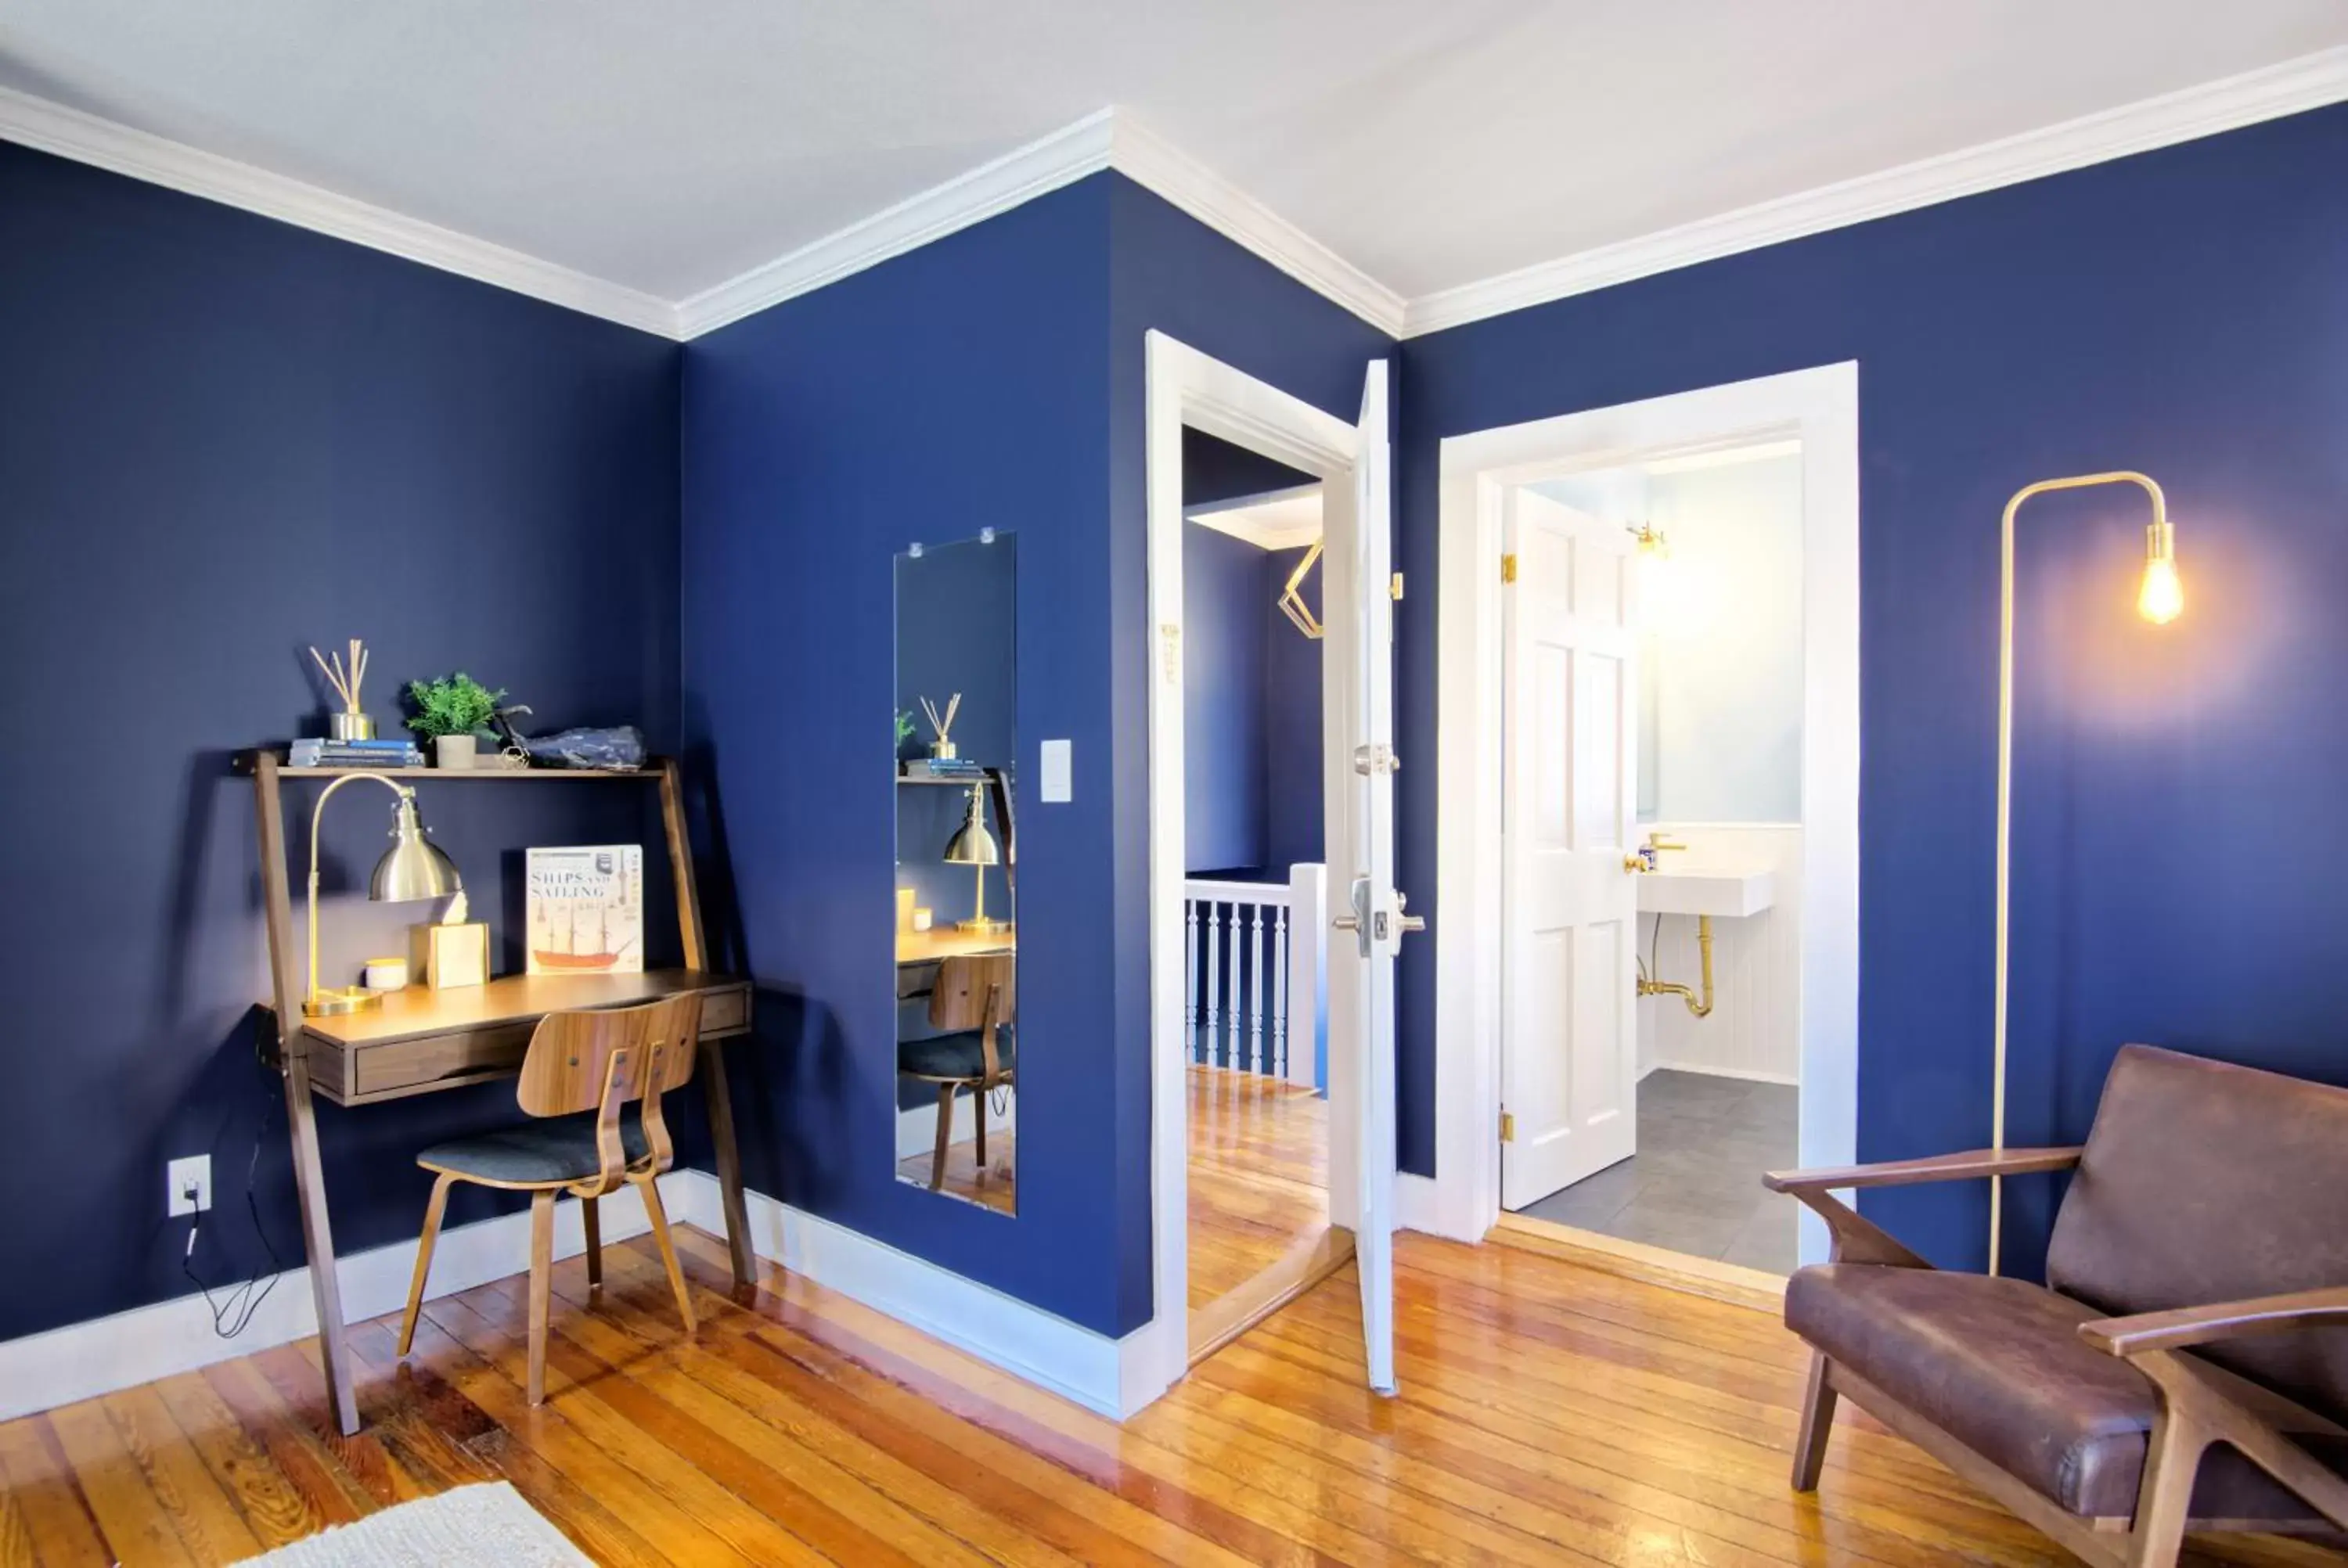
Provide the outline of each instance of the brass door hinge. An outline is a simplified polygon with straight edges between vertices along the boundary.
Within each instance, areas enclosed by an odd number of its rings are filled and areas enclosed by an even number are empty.
[[[1392,574],[1390,584],[1390,598],[1395,601],[1401,601],[1405,597],[1405,580],[1404,574],[1398,571]]]
[[[1499,1118],[1499,1137],[1502,1143],[1512,1143],[1515,1140],[1515,1122],[1512,1113],[1503,1110]]]
[[[1501,579],[1504,584],[1514,584],[1518,579],[1518,557],[1513,553],[1507,553],[1501,557]]]

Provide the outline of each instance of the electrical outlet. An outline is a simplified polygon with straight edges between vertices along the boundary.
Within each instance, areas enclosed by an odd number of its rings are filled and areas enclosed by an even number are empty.
[[[211,1176],[209,1154],[173,1159],[167,1166],[169,1214],[173,1217],[190,1215],[207,1211],[211,1207]]]

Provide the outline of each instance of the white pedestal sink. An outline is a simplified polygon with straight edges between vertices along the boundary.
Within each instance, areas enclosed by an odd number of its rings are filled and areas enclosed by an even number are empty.
[[[1737,917],[1754,915],[1769,908],[1774,901],[1774,875],[1770,870],[1717,866],[1673,867],[1667,863],[1656,871],[1638,874],[1637,907],[1642,914],[1664,914]]]

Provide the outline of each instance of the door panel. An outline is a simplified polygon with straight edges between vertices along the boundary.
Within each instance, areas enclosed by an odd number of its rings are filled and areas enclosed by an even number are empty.
[[[1636,1153],[1635,881],[1624,869],[1635,807],[1635,590],[1630,536],[1623,527],[1520,489],[1511,493],[1505,535],[1517,569],[1504,600],[1506,716],[1504,776],[1502,1091],[1514,1135],[1502,1147],[1503,1206],[1516,1210]]]
[[[1333,1132],[1332,1214],[1353,1215],[1368,1381],[1382,1394],[1395,1391],[1393,1327],[1393,1220],[1395,1155],[1394,961],[1402,935],[1402,901],[1393,886],[1392,627],[1387,365],[1379,360],[1368,367],[1361,414],[1351,537],[1340,569],[1324,579],[1333,664],[1343,659],[1341,754],[1353,764],[1333,793],[1344,808],[1331,820],[1331,841],[1345,848],[1344,866],[1333,867],[1330,905],[1339,928],[1332,932],[1329,964]],[[1341,1058],[1354,1071],[1350,1107],[1341,1108],[1333,1089]]]

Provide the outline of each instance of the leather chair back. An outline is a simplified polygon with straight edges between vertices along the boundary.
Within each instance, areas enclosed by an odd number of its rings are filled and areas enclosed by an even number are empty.
[[[2348,1090],[2137,1045],[2123,1047],[2106,1081],[2080,1164],[2057,1215],[2046,1262],[2050,1286],[2107,1315],[2121,1316],[2348,1284]],[[2211,1358],[2335,1419],[2348,1415],[2348,1328],[2324,1328],[2245,1338]]]

